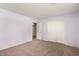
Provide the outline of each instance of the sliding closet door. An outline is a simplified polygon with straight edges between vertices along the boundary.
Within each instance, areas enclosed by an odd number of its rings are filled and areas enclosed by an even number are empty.
[[[53,21],[48,21],[48,40],[51,41],[55,42],[59,42],[63,43],[64,41],[64,22],[60,20],[51,20]]]

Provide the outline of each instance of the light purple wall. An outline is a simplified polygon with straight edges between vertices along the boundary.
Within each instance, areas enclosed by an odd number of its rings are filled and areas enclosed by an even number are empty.
[[[73,13],[75,14],[70,14],[65,16],[64,19],[65,27],[64,25],[65,29],[65,42],[64,40],[65,44],[72,46],[78,47],[77,44],[77,39],[78,41],[77,34],[77,16],[78,18],[77,13]]]
[[[77,22],[78,28],[77,26],[77,31],[78,35],[76,36],[78,36],[77,45],[79,48],[79,11],[78,13]]]
[[[39,22],[44,24],[40,26],[43,28],[41,36],[42,38],[46,38],[43,40],[48,40],[49,42],[48,36],[49,32],[48,34],[48,25],[47,27],[48,23],[48,22],[52,22],[52,24],[54,20],[59,20],[64,21],[64,37],[63,41],[65,41],[63,43],[67,45],[78,47],[79,47],[79,35],[78,37],[79,33],[79,30],[78,32],[79,26],[79,21],[78,23],[79,19],[79,14],[77,13],[70,13],[72,14],[67,14],[53,17],[51,17],[39,20],[41,21]],[[54,39],[53,39],[50,41],[55,40],[53,41],[58,42]],[[59,42],[62,43],[62,41]],[[51,32],[52,32],[52,31],[51,30]]]
[[[3,49],[14,46],[20,44],[30,41],[32,41],[32,20],[34,19],[21,15],[8,11],[1,9],[0,10],[0,50]]]

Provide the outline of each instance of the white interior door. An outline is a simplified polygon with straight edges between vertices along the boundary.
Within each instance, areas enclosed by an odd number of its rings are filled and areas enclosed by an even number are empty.
[[[42,40],[42,23],[41,22],[37,24],[37,39]]]
[[[49,21],[48,24],[48,40],[50,41],[59,42],[63,43],[64,41],[64,22],[59,20],[52,20],[54,21]]]

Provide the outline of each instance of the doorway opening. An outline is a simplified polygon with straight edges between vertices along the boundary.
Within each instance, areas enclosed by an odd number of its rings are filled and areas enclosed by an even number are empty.
[[[33,34],[32,38],[35,39],[37,38],[37,23],[33,23],[33,32],[32,36]]]

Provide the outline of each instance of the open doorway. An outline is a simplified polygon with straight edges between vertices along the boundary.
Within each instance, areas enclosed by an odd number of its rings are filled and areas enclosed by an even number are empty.
[[[35,39],[37,38],[37,23],[33,23],[33,34],[32,38]]]

